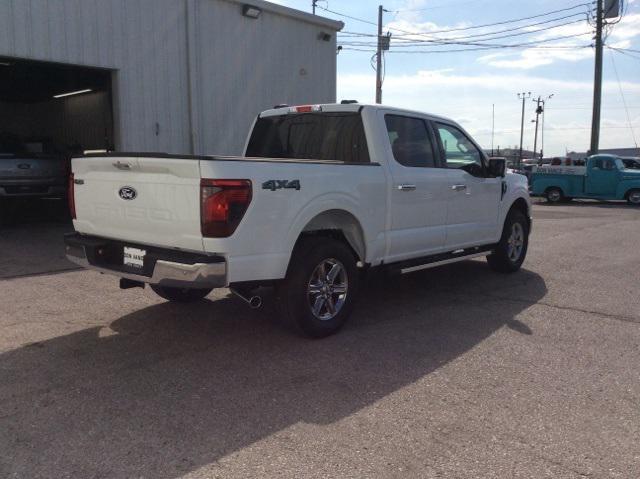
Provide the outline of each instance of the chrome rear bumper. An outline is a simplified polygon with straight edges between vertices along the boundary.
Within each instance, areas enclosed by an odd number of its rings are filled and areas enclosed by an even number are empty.
[[[146,283],[172,287],[207,288],[218,288],[227,286],[227,271],[225,258],[218,255],[207,256],[195,253],[184,253],[176,254],[177,251],[139,245],[132,246],[151,249],[153,254],[143,271],[138,272],[117,263],[110,263],[101,257],[111,256],[111,260],[117,256],[117,251],[122,248],[122,243],[105,239],[80,235],[76,233],[65,235],[66,257],[72,262],[85,268],[127,279]],[[102,252],[110,248],[106,253]]]

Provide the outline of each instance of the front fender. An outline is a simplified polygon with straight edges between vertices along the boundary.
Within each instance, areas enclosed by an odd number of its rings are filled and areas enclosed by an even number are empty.
[[[616,195],[616,199],[624,199],[629,191],[636,189],[640,189],[640,181],[632,180],[623,180],[618,184]]]
[[[515,178],[509,182],[509,177],[506,177],[507,185],[506,191],[502,199],[499,218],[500,235],[508,213],[514,204],[519,200],[521,200],[525,202],[527,206],[527,216],[531,219],[531,212],[532,204],[528,189],[528,185],[525,177],[519,178]]]

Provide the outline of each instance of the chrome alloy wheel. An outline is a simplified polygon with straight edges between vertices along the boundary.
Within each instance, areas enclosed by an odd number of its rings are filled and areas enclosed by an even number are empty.
[[[628,197],[630,203],[634,204],[635,205],[640,205],[640,191],[636,191],[638,190],[631,192]]]
[[[519,260],[523,250],[524,246],[524,230],[521,224],[516,222],[512,224],[511,233],[507,241],[507,255],[510,261],[514,263]]]
[[[322,261],[314,270],[308,283],[307,292],[308,304],[314,316],[319,319],[324,321],[333,319],[340,311],[344,305],[348,294],[348,280],[347,271],[341,262],[334,258],[330,258]]]

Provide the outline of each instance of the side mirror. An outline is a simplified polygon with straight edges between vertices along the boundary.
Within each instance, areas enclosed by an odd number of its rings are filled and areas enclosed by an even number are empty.
[[[489,158],[488,172],[491,177],[504,177],[506,170],[506,160],[502,158]]]

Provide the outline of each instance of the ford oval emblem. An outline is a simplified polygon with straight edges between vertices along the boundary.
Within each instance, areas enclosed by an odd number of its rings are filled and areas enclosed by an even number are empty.
[[[120,197],[124,200],[132,200],[136,198],[137,196],[137,192],[133,187],[125,186],[121,188],[120,187],[119,193],[118,191]]]

